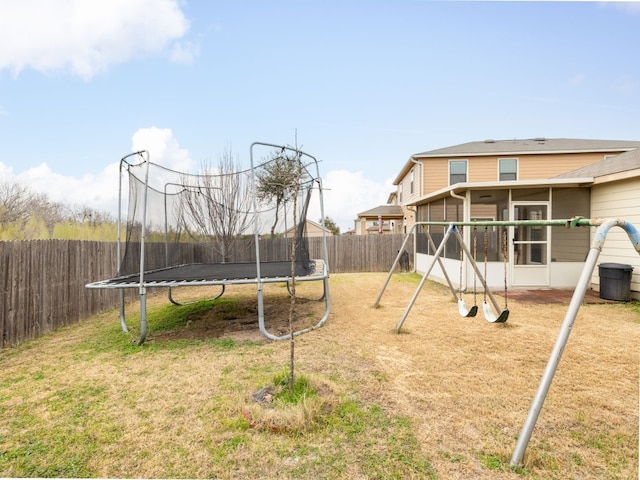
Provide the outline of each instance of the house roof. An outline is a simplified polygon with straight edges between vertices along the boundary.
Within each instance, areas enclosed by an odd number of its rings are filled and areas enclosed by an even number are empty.
[[[379,216],[403,216],[403,212],[401,207],[396,205],[381,205],[366,211],[357,214],[358,217]]]
[[[626,151],[640,147],[640,141],[597,140],[589,139],[573,139],[561,138],[549,139],[541,137],[530,139],[495,140],[476,141],[415,154],[412,157],[417,158],[447,156],[469,156],[537,153],[566,153],[608,151]]]
[[[552,139],[539,137],[530,139],[493,140],[475,141],[414,154],[405,164],[392,184],[397,185],[411,168],[414,164],[411,159],[447,157],[451,158],[498,155],[549,154],[568,153],[603,152],[624,152],[640,148],[640,141],[610,140],[582,139],[554,138]]]
[[[331,233],[331,230],[325,226],[324,228],[321,224],[309,219],[306,219],[304,223],[312,225],[319,229],[323,230],[326,232]],[[297,227],[298,226],[293,226],[286,230],[287,233],[292,231],[296,229]]]
[[[640,149],[636,149],[628,152],[613,156],[592,164],[559,175],[553,178],[599,177],[614,174],[631,170],[640,169]]]

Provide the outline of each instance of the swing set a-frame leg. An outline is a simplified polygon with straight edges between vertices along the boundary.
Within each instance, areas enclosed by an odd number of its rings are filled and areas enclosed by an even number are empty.
[[[434,266],[436,261],[441,261],[440,256],[448,239],[455,228],[453,225],[450,225],[439,246],[434,253],[434,257],[429,264],[419,283],[419,284],[396,327],[396,332],[399,333],[405,320],[413,306],[429,275]]]

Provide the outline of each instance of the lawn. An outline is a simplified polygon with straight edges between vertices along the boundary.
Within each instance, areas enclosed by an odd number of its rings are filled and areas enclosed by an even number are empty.
[[[489,324],[481,318],[461,318],[447,288],[427,281],[399,335],[393,331],[420,279],[415,275],[394,275],[378,309],[371,308],[386,274],[333,274],[330,280],[331,315],[324,327],[295,340],[296,372],[302,386],[295,400],[279,394],[289,359],[289,342],[269,342],[256,331],[255,292],[249,287],[231,287],[222,299],[175,307],[160,294],[149,297],[150,334],[144,346],[134,344],[137,304],[128,307],[131,335],[121,332],[115,309],[0,353],[0,477],[278,478],[589,479],[630,479],[638,476],[638,338],[640,315],[637,304],[584,305],[581,309],[520,468],[510,469],[509,460],[567,308],[563,305],[530,305],[511,300],[509,321],[502,325]],[[289,302],[285,287],[268,286],[267,328],[284,328]],[[297,303],[297,323],[313,322],[321,304],[300,299]],[[209,291],[195,290],[178,292],[180,298],[206,298]],[[260,404],[251,396],[263,387],[273,388]],[[299,294],[314,297],[314,285],[300,285]]]

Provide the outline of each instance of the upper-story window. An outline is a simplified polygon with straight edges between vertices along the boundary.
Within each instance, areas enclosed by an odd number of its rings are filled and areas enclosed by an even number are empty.
[[[517,180],[517,172],[518,162],[516,158],[503,158],[499,160],[499,181]]]
[[[402,183],[399,183],[398,188],[398,199],[400,204],[402,204],[403,198],[403,187]]]
[[[415,170],[413,167],[410,172],[410,194],[411,196],[414,192],[414,184]]]
[[[450,160],[449,163],[449,184],[452,185],[458,183],[463,183],[467,181],[467,160]]]

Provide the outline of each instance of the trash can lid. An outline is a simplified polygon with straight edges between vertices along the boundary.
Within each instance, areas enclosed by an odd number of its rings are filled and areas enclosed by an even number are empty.
[[[616,269],[633,271],[633,266],[627,264],[611,263],[602,263],[598,265],[601,268]]]

